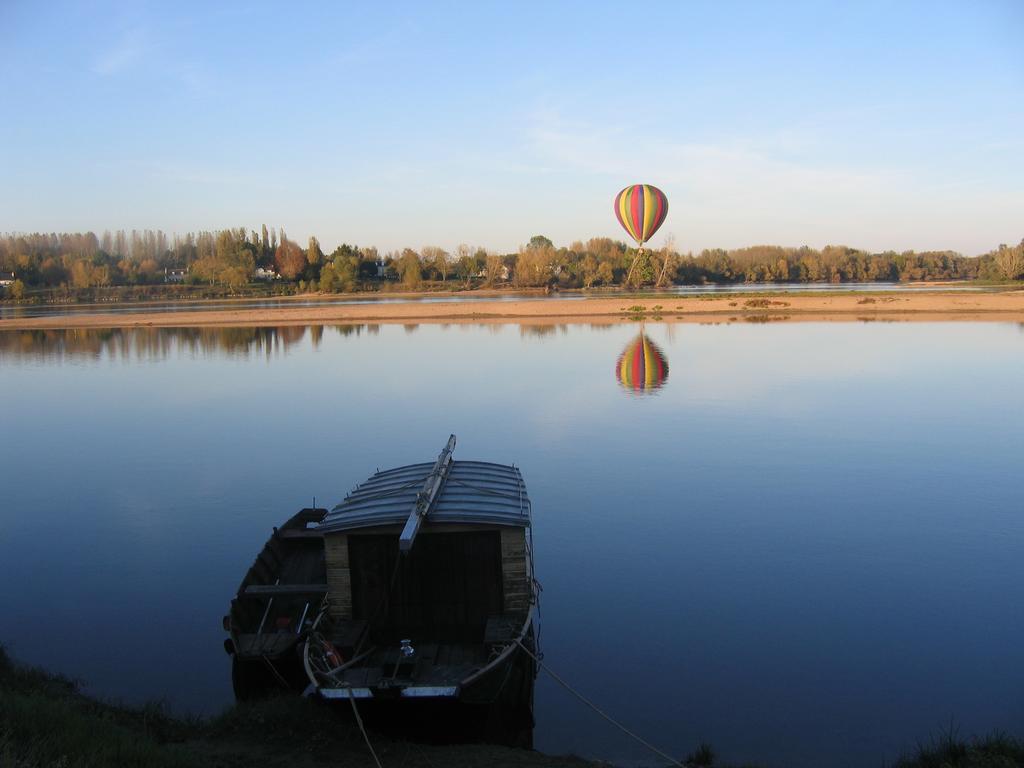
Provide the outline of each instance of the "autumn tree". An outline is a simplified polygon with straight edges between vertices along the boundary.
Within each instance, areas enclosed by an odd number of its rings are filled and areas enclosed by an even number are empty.
[[[306,257],[301,248],[295,243],[282,236],[280,243],[276,249],[274,261],[276,270],[284,279],[295,280],[302,274],[307,262]]]
[[[1007,280],[1015,280],[1024,275],[1024,239],[1020,244],[1011,248],[1002,243],[993,255],[993,262],[1001,278]]]
[[[662,287],[668,284],[670,279],[670,275],[675,273],[677,266],[679,257],[675,250],[675,238],[670,234],[666,239],[662,248],[658,250],[657,262],[660,262],[659,269],[659,275],[655,282],[656,287]]]
[[[599,278],[600,263],[595,255],[587,253],[578,261],[577,273],[583,288],[591,288]]]
[[[450,271],[451,265],[450,256],[444,249],[434,246],[425,246],[421,251],[424,265],[428,266],[440,274],[442,281],[446,281],[448,272]]]
[[[320,265],[323,255],[318,241],[315,236],[310,236],[308,243],[306,254],[307,263],[312,266]]]
[[[486,286],[492,286],[498,281],[504,279],[506,273],[503,259],[501,255],[494,253],[488,253],[485,258],[484,269]]]
[[[548,284],[552,276],[552,270],[556,256],[556,252],[550,240],[541,236],[534,236],[526,247],[521,248],[516,259],[515,278],[516,285],[528,287],[540,286]]]
[[[216,233],[201,233],[197,240],[196,259],[191,266],[191,274],[194,279],[211,283],[237,287],[249,283],[255,268],[254,246],[249,242],[245,230],[243,228],[236,230],[222,230]]]
[[[454,266],[456,275],[465,282],[467,289],[472,283],[473,279],[477,277],[481,271],[483,267],[479,262],[473,248],[463,242],[457,246],[454,256]]]
[[[95,266],[86,260],[80,259],[73,262],[71,273],[73,286],[77,288],[87,288],[105,286],[110,284],[109,268],[105,266]]]
[[[337,251],[326,259],[314,237],[305,250],[287,238],[284,230],[261,226],[258,232],[242,228],[186,233],[169,237],[159,230],[109,231],[98,237],[92,232],[0,234],[0,271],[15,272],[27,290],[37,286],[65,286],[84,289],[110,285],[132,285],[160,282],[166,269],[187,269],[190,280],[242,286],[250,279],[255,265],[274,265],[285,279],[315,281],[329,265],[324,290],[356,290],[361,282],[379,279],[377,253],[373,248],[342,247],[351,260],[339,260]],[[995,249],[979,257],[967,257],[951,251],[868,251],[845,245],[830,245],[820,250],[805,246],[756,245],[735,249],[708,249],[696,255],[680,256],[671,246],[654,252],[632,284],[777,282],[954,280],[978,278],[1004,280],[1024,278],[1024,243]],[[634,260],[623,242],[605,237],[573,242],[568,248],[555,248],[548,237],[536,235],[517,253],[500,256],[463,244],[450,256],[437,246],[424,247],[422,260],[415,251],[397,251],[385,261],[388,277],[400,273],[407,285],[417,285],[426,275],[444,281],[454,273],[468,288],[478,284],[492,285],[510,275],[517,285],[591,286],[623,283]],[[407,253],[417,257],[415,266]]]

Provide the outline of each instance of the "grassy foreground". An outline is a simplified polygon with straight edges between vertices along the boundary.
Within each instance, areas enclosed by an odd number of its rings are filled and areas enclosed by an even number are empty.
[[[74,681],[12,662],[0,646],[0,765],[4,768],[132,768],[184,768],[215,767],[308,768],[375,765],[359,730],[339,719],[337,712],[313,700],[291,697],[232,707],[212,720],[172,717],[160,704],[133,708],[97,701],[80,693]],[[370,734],[382,765],[415,768],[494,766],[513,768],[581,768],[592,764],[574,757],[552,757],[535,752],[488,745],[433,746],[396,741]]]
[[[127,707],[98,701],[81,694],[73,680],[14,663],[0,645],[0,768],[199,768],[247,768],[255,764],[265,768],[319,768],[323,766],[375,766],[359,731],[328,707],[310,699],[290,697],[231,707],[213,720],[172,717],[162,705]],[[571,756],[560,757],[490,745],[433,746],[392,740],[371,733],[372,742],[384,767],[420,768],[493,766],[497,768],[584,768],[602,765]],[[1001,735],[965,742],[949,734],[894,764],[891,768],[1016,768],[1024,766],[1024,743]],[[703,745],[682,760],[689,766],[720,766],[710,746]]]

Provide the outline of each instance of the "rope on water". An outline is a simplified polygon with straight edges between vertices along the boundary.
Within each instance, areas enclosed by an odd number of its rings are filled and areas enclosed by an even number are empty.
[[[603,711],[542,662],[521,640],[517,638],[516,643],[546,672],[562,686],[603,718],[655,754],[666,760],[672,765],[685,768],[684,764],[651,744]]]
[[[367,746],[373,758],[377,768],[382,768],[382,765],[370,741],[369,737],[357,708],[354,696],[353,696],[351,687],[348,687],[348,697],[357,723],[361,731]]]

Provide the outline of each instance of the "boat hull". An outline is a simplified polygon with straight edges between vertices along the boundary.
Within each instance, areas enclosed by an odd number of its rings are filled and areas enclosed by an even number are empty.
[[[229,634],[223,646],[232,659],[232,684],[236,699],[240,701],[288,692],[301,693],[308,685],[302,654],[309,628],[326,592],[323,540],[310,526],[320,521],[326,513],[326,509],[304,508],[275,529],[244,577],[224,619],[224,628]]]
[[[302,663],[300,644],[291,650],[276,657],[242,657],[235,655],[232,660],[232,688],[237,701],[246,701],[284,693],[301,694],[308,686],[308,678]]]

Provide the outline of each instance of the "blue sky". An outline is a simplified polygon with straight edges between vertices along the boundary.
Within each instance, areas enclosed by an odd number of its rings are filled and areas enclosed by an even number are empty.
[[[839,242],[872,249],[952,248],[971,255],[1024,237],[1024,7],[1020,0],[912,3],[553,3],[43,3],[0,0],[0,231],[160,228],[170,232],[238,226],[282,226],[293,240],[316,234],[327,251],[344,241],[388,249],[466,243],[506,252],[542,232],[559,244],[592,236],[624,237],[612,214],[611,199],[627,183],[659,185],[670,198],[670,214],[654,245],[671,236],[682,251],[767,243],[820,246]]]

